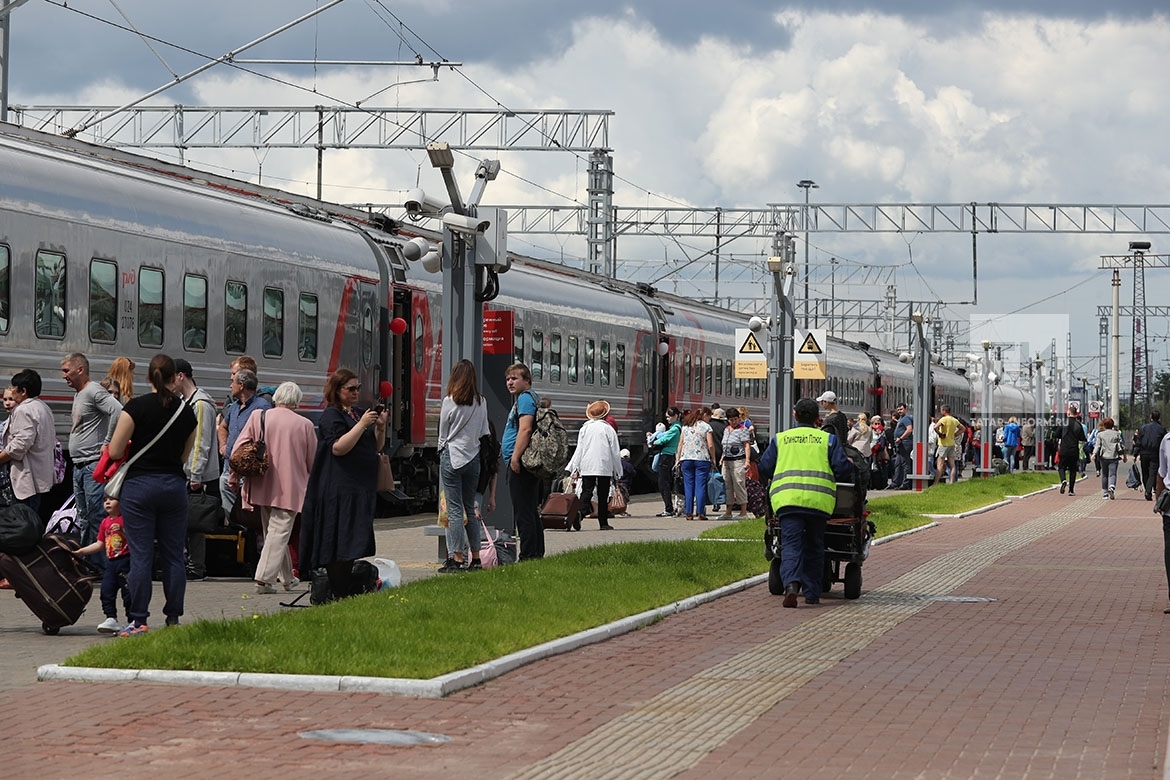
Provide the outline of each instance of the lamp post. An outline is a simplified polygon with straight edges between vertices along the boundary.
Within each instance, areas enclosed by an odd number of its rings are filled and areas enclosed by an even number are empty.
[[[983,340],[981,344],[984,351],[982,368],[983,390],[981,409],[982,414],[980,448],[980,471],[985,477],[994,472],[991,468],[992,447],[994,439],[994,430],[992,426],[992,387],[991,350],[994,344],[989,340]]]
[[[805,206],[803,215],[804,235],[804,251],[803,290],[804,311],[803,328],[807,331],[809,324],[808,312],[809,308],[809,203],[810,188],[820,188],[815,182],[809,179],[802,179],[796,185],[804,190]]]

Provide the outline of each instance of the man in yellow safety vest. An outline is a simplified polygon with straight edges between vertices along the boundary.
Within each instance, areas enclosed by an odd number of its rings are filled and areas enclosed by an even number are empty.
[[[836,435],[817,428],[818,406],[811,398],[803,398],[796,402],[793,411],[796,427],[776,434],[761,457],[759,464],[760,479],[769,483],[770,513],[780,520],[781,538],[780,576],[785,588],[783,607],[797,607],[797,597],[803,587],[806,604],[817,604],[821,593],[824,562],[824,537],[826,524],[835,506],[837,481],[851,481],[854,470]]]

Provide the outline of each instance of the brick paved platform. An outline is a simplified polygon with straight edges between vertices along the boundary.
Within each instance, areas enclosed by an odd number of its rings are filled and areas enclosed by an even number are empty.
[[[862,598],[841,600],[840,587],[819,606],[787,610],[761,585],[607,642],[533,664],[440,701],[365,694],[313,693],[135,683],[24,682],[6,675],[0,699],[4,720],[4,777],[250,777],[479,777],[892,778],[1162,778],[1168,730],[1166,688],[1170,643],[1164,641],[1167,595],[1159,520],[1139,494],[1127,490],[1112,502],[1089,494],[1071,499],[1051,491],[878,546],[865,566]],[[38,663],[58,661],[63,641],[94,641],[87,636],[39,637],[17,624],[10,604],[0,607],[0,657],[12,648]],[[406,747],[321,741],[300,736],[311,729],[408,729],[447,736],[446,743]],[[694,533],[684,522],[633,518],[625,537]],[[577,540],[624,534],[550,534],[550,546]]]

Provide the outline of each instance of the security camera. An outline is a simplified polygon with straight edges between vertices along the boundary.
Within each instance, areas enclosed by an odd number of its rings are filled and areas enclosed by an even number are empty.
[[[443,215],[442,220],[445,227],[455,232],[468,236],[473,236],[484,233],[491,224],[489,220],[472,217],[451,213],[447,213]]]
[[[899,361],[905,364],[913,363],[914,354],[910,352],[902,351],[898,356]]]
[[[404,207],[409,217],[414,220],[437,216],[442,212],[446,205],[427,196],[421,188],[414,188],[409,190],[404,201]]]
[[[402,253],[406,260],[414,262],[419,260],[429,252],[431,251],[431,245],[424,237],[416,237],[405,243],[402,247]]]
[[[416,237],[403,244],[401,248],[402,256],[410,262],[421,261],[423,268],[429,272],[434,273],[441,270],[442,264],[443,250],[441,245],[433,246],[424,237]]]
[[[748,322],[748,327],[752,332],[757,333],[764,329],[765,323],[763,319],[757,316],[752,316]]]

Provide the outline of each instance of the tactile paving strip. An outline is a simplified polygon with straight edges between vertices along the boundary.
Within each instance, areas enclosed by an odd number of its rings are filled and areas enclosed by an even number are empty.
[[[666,778],[688,769],[800,687],[935,602],[922,596],[945,596],[1001,558],[1089,514],[1090,502],[1075,502],[1057,512],[1036,519],[972,545],[935,558],[882,587],[715,666],[663,692],[542,761],[525,768],[514,778],[616,778]]]

